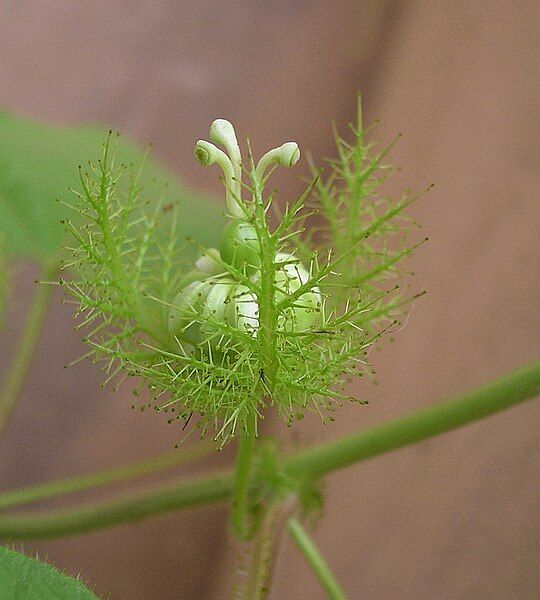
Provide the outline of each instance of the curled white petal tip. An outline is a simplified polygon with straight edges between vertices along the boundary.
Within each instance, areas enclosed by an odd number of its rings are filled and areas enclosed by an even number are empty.
[[[300,159],[300,150],[298,144],[295,142],[286,142],[280,146],[269,151],[261,158],[256,168],[256,174],[259,179],[262,180],[266,171],[271,165],[276,164],[282,165],[288,167],[294,166]]]
[[[295,142],[286,142],[279,148],[280,154],[280,164],[283,164],[287,166],[293,166],[299,161],[300,157],[300,150],[298,144]]]
[[[231,182],[230,191],[237,199],[241,198],[242,161],[241,154],[236,135],[233,125],[227,119],[215,119],[211,125],[210,130],[210,138],[214,143],[219,144],[225,148],[231,163],[234,175],[234,181]],[[236,206],[236,202],[232,203],[228,202],[230,210],[238,213]]]
[[[239,180],[241,177],[241,154],[236,135],[233,125],[228,121],[224,119],[217,119],[211,124],[210,131],[210,138],[214,143],[219,144],[225,148],[231,161],[235,173],[235,177]]]
[[[231,122],[225,119],[217,119],[212,122],[210,129],[210,138],[213,142],[221,144],[225,146],[238,144],[234,128]]]
[[[205,166],[209,166],[213,164],[223,158],[223,152],[213,144],[204,140],[200,140],[196,143],[194,151],[195,156],[199,163]]]
[[[226,198],[228,207],[234,217],[241,218],[244,214],[240,205],[239,183],[232,163],[228,155],[213,144],[204,140],[200,140],[196,143],[194,151],[195,156],[199,163],[205,166],[210,166],[214,164],[218,164],[224,173],[226,190]]]
[[[210,128],[210,138],[213,143],[200,139],[195,145],[195,156],[202,165],[207,166],[218,163],[225,174],[226,196],[227,204],[232,218],[243,219],[245,215],[245,211],[242,205],[242,163],[240,150],[233,125],[230,121],[221,118],[213,121]],[[282,165],[288,167],[294,166],[300,160],[300,150],[297,143],[291,141],[269,151],[259,161],[255,170],[255,177],[264,185],[263,181],[268,168],[274,165]],[[222,146],[226,152],[218,148],[215,144]]]

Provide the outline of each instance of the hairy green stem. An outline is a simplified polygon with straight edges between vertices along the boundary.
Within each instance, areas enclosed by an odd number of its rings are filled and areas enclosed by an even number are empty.
[[[298,548],[304,556],[331,600],[346,600],[345,594],[330,570],[326,562],[307,533],[296,518],[293,517],[288,520],[287,528],[288,532]]]
[[[246,424],[246,429],[241,430],[238,442],[235,474],[233,492],[231,517],[233,532],[236,537],[242,540],[250,539],[252,535],[252,528],[248,521],[248,508],[250,476],[251,466],[255,445],[255,434],[254,425],[250,425]],[[248,419],[248,424],[252,421]]]
[[[4,380],[2,389],[0,393],[0,435],[3,430],[17,402],[33,357],[34,353],[43,325],[52,292],[52,285],[38,284],[16,351]],[[44,267],[43,276],[45,280],[53,279],[56,275],[60,266],[56,263]]]
[[[254,170],[251,175],[254,191],[254,201],[258,224],[257,232],[262,253],[261,276],[261,291],[258,298],[259,310],[259,322],[258,335],[260,339],[262,348],[261,367],[261,378],[272,386],[274,381],[273,372],[276,363],[274,336],[270,334],[275,331],[275,313],[273,284],[275,277],[275,251],[274,242],[265,234],[267,228],[260,226],[267,223],[262,200],[262,184]],[[232,506],[232,524],[233,532],[237,538],[245,540],[252,538],[253,529],[247,521],[251,462],[255,446],[257,415],[247,417],[245,428],[241,429],[238,443],[236,467]]]
[[[0,511],[32,502],[39,501],[62,495],[94,489],[108,485],[127,481],[144,476],[170,469],[204,457],[215,449],[215,444],[205,440],[198,443],[191,447],[179,450],[168,454],[97,472],[68,479],[59,480],[28,487],[6,493],[0,495]]]
[[[296,500],[294,496],[286,499],[277,498],[271,502],[263,514],[260,526],[255,536],[246,586],[244,596],[246,600],[264,600],[268,596],[277,553],[284,525]]]
[[[527,366],[450,402],[446,402],[337,441],[315,446],[310,449],[290,455],[284,459],[284,467],[289,476],[317,478],[330,472],[462,426],[534,397],[540,393],[540,361]],[[48,538],[80,533],[136,520],[173,510],[225,500],[231,496],[233,491],[234,474],[229,470],[217,474],[190,481],[177,482],[145,493],[121,498],[113,502],[104,502],[57,512],[10,515],[0,515],[0,539],[18,540]]]
[[[256,226],[261,255],[260,276],[260,292],[258,297],[259,311],[259,321],[258,334],[261,350],[261,374],[266,392],[273,395],[278,362],[277,353],[277,338],[275,334],[278,316],[275,295],[276,267],[276,239],[269,233],[266,218],[266,214],[262,196],[263,190],[263,184],[254,170],[251,176],[252,180],[256,218]]]

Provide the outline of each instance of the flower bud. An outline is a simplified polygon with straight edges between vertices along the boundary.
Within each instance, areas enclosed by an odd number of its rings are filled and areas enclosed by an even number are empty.
[[[235,286],[235,282],[229,278],[224,278],[210,282],[210,290],[205,300],[202,312],[203,321],[205,321],[201,326],[201,335],[208,340],[212,347],[216,350],[222,337],[219,331],[208,319],[226,323],[229,323],[229,305],[231,304]]]
[[[294,306],[284,311],[278,321],[278,326],[282,329],[289,331],[305,331],[320,321],[319,315],[322,304],[322,295],[318,287],[314,287],[295,300]],[[303,285],[309,281],[310,275],[307,269],[293,254],[283,253],[276,253],[276,263],[285,263],[276,272],[275,280],[277,289],[276,294],[276,300],[280,301],[286,296],[295,292]]]
[[[231,311],[236,327],[240,330],[248,333],[256,338],[259,325],[259,307],[256,296],[245,284],[238,284],[232,296]]]
[[[195,266],[198,271],[205,274],[210,276],[219,274],[223,272],[223,269],[219,261],[220,252],[215,248],[208,248],[205,254],[201,255],[195,262]]]
[[[171,333],[190,342],[195,344],[201,342],[200,329],[200,323],[194,321],[197,313],[202,307],[210,290],[209,282],[197,280],[191,283],[179,292],[173,301],[168,313],[168,328]]]
[[[228,225],[223,234],[220,250],[220,254],[223,261],[248,274],[252,274],[255,271],[260,268],[260,246],[255,227],[249,223],[244,221],[234,220]]]

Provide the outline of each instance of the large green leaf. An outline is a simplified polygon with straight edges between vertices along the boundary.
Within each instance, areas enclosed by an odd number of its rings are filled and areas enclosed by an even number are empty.
[[[70,215],[68,209],[55,200],[71,200],[72,194],[68,188],[79,189],[78,165],[99,158],[106,135],[106,130],[93,126],[63,127],[40,123],[6,113],[0,113],[0,237],[5,255],[31,258],[43,263],[58,256],[64,235],[60,219]],[[180,236],[190,236],[206,246],[216,245],[224,222],[221,209],[218,204],[186,190],[153,161],[147,159],[142,177],[146,197],[163,194],[163,184],[169,184],[165,192],[168,199],[179,200]],[[116,149],[117,161],[139,165],[143,152],[135,145],[120,136]]]
[[[64,575],[48,564],[24,555],[4,547],[0,547],[0,600],[98,600],[96,596],[79,580]]]
[[[3,250],[2,240],[0,238],[0,331],[2,330],[4,323],[3,317],[4,307],[6,303],[8,284],[9,277],[9,273],[4,255]]]

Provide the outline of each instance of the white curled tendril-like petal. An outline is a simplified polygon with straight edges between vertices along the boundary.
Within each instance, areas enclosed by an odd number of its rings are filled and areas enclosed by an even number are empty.
[[[288,167],[294,166],[300,159],[300,150],[298,144],[295,142],[286,142],[280,146],[267,152],[259,161],[256,168],[256,176],[259,181],[263,180],[266,171],[271,165],[276,164],[282,165]]]
[[[236,181],[234,168],[232,163],[226,153],[213,144],[204,140],[200,140],[196,142],[194,153],[199,163],[204,166],[210,166],[217,163],[221,168],[224,174],[226,191],[226,200],[228,208],[232,216],[236,218],[244,218],[244,212],[239,203],[239,199],[236,194]]]
[[[201,140],[196,143],[195,154],[199,162],[204,165],[210,165],[216,163],[220,165],[225,175],[226,195],[227,205],[231,216],[236,219],[246,219],[246,211],[241,199],[242,189],[242,157],[233,125],[227,119],[215,119],[211,125],[210,130],[210,137],[213,142],[224,147],[228,155],[212,143]],[[253,176],[262,186],[267,169],[273,165],[282,165],[288,167],[295,165],[300,158],[300,151],[297,142],[287,142],[269,151],[261,158],[256,167]]]
[[[241,153],[233,125],[228,120],[222,119],[217,119],[211,124],[210,131],[210,138],[214,143],[222,145],[226,150],[233,166],[235,182],[234,189],[234,193],[237,198],[241,199],[242,160]]]

